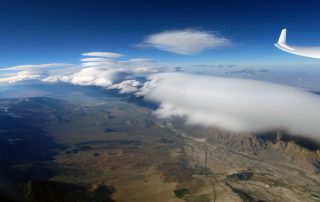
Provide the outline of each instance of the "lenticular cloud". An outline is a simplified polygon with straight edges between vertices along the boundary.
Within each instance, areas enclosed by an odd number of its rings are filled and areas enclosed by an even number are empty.
[[[166,118],[173,116],[181,116],[185,117],[188,123],[209,126],[214,126],[230,130],[236,132],[260,132],[269,130],[282,129],[294,134],[307,135],[313,137],[320,138],[320,97],[316,95],[297,88],[265,82],[245,79],[223,78],[195,75],[180,73],[164,73],[149,76],[150,81],[146,83],[139,93],[139,95],[144,95],[145,99],[160,103],[160,108],[155,112],[159,117]]]
[[[209,32],[196,30],[176,30],[172,31],[167,31],[150,35],[147,39],[140,44],[140,46],[145,47],[153,47],[161,50],[175,53],[179,54],[188,55],[194,54],[208,49],[211,49],[225,46],[230,45],[230,40]]]

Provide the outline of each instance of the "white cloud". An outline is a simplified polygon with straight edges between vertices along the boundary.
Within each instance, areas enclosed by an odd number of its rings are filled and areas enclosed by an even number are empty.
[[[59,67],[68,67],[73,66],[73,64],[57,63],[50,63],[46,64],[40,64],[34,65],[36,64],[30,65],[22,65],[10,67],[5,68],[1,68],[0,71],[6,70],[4,71],[11,70],[15,70],[19,71],[26,70],[28,71],[38,69],[45,69]]]
[[[80,60],[81,64],[75,65],[77,64],[54,63],[33,65],[21,65],[12,67],[8,67],[0,69],[0,73],[1,83],[13,83],[26,80],[32,80],[37,79],[46,82],[65,82],[82,85],[94,85],[106,87],[112,85],[122,76],[126,75],[125,79],[128,79],[127,75],[138,76],[143,76],[147,74],[159,72],[172,71],[176,69],[169,65],[160,64],[156,61],[144,58],[134,58],[127,60],[118,60],[123,54],[107,52],[91,52],[87,53],[83,53],[84,56],[94,56],[92,57],[85,57]]]
[[[88,62],[82,63],[82,66],[87,67],[109,67],[109,68],[114,66],[116,63],[113,61],[101,61],[97,62]]]
[[[200,124],[206,126],[214,126],[238,132],[242,131],[257,132],[276,129],[285,129],[292,133],[312,136],[319,139],[320,123],[320,97],[305,91],[296,88],[264,82],[251,80],[213,77],[181,73],[173,73],[153,74],[157,72],[181,71],[176,65],[170,65],[143,58],[135,58],[123,61],[116,58],[95,57],[81,59],[82,65],[58,63],[34,65],[23,65],[7,68],[0,72],[0,84],[12,83],[29,80],[40,80],[46,82],[64,82],[79,85],[90,85],[119,90],[119,93],[126,94],[132,93],[138,96],[145,96],[145,99],[160,103],[160,107],[155,113],[160,117],[166,118],[177,115],[186,117],[187,122],[191,124]],[[217,65],[214,69],[231,72],[236,71],[236,67]],[[139,76],[152,74],[146,82],[134,80]],[[202,70],[197,66],[192,66],[191,69]],[[204,67],[212,69],[213,67]]]
[[[128,60],[133,63],[154,63],[157,61],[151,60],[153,59],[141,58],[135,58]]]
[[[133,72],[138,73],[155,73],[159,71],[159,69],[151,68],[153,67],[141,66],[143,67],[139,67],[133,68]]]
[[[149,80],[137,95],[146,95],[144,99],[160,103],[160,108],[155,112],[159,117],[166,118],[173,116],[182,116],[186,118],[187,123],[208,126],[216,126],[225,129],[237,132],[243,131],[252,132],[259,132],[278,129],[283,129],[294,134],[308,135],[320,139],[320,97],[316,95],[297,88],[265,82],[252,80],[229,78],[222,78],[179,73],[164,73],[150,76]]]
[[[123,55],[118,53],[108,52],[86,52],[88,53],[84,53],[81,55],[86,56],[100,57],[113,58],[119,58],[125,56]]]
[[[205,50],[210,49],[226,46],[232,43],[227,39],[210,32],[194,30],[177,30],[175,31],[167,31],[159,33],[153,34],[147,37],[148,38],[139,45],[145,47],[153,47],[161,50],[175,53],[179,54],[188,55],[194,54]]]
[[[112,89],[118,89],[120,93],[132,93],[138,90],[138,89],[142,84],[139,82],[134,80],[130,80],[130,74],[132,78],[135,73],[152,73],[157,72],[160,68],[158,63],[152,60],[143,58],[136,58],[130,59],[126,61],[120,61],[116,57],[121,55],[121,54],[106,52],[92,52],[81,54],[87,56],[96,56],[92,58],[82,58],[80,71],[69,74],[63,74],[50,76],[41,80],[47,82],[62,82],[71,83],[77,85],[91,85],[105,87]],[[109,58],[100,57],[98,56],[104,56]]]
[[[30,80],[36,80],[42,78],[42,75],[40,74],[34,73],[27,71],[22,71],[15,74],[10,75],[6,77],[0,78],[0,84],[10,84],[23,81]]]
[[[116,69],[130,73],[155,73],[160,71],[164,71],[165,68],[160,64],[156,61],[150,59],[144,58],[134,58],[127,60],[120,60],[117,58],[112,58],[97,57],[93,58],[82,58],[81,61],[82,62],[81,66],[85,68],[90,67],[100,68],[111,69]],[[92,52],[95,53],[97,52]]]
[[[109,87],[109,89],[118,89],[120,94],[129,94],[137,92],[142,85],[143,85],[140,81],[134,80],[126,80],[119,83],[115,84]]]
[[[73,67],[75,66],[71,64],[59,63],[51,63],[47,64],[27,65],[22,65],[10,67],[8,67],[0,69],[0,83],[5,84],[10,84],[23,81],[30,80],[38,80],[56,72],[58,72],[62,69],[68,69]]]
[[[64,82],[71,83],[77,85],[84,85],[82,86],[91,85],[96,86],[107,87],[113,84],[121,81],[124,80],[127,74],[124,72],[119,71],[115,69],[103,69],[91,67],[87,68],[85,68],[78,72],[74,74],[66,75],[61,75],[48,77],[42,80],[42,81],[47,82]]]
[[[83,58],[79,61],[84,62],[107,62],[113,60],[109,58],[94,57],[91,58]]]

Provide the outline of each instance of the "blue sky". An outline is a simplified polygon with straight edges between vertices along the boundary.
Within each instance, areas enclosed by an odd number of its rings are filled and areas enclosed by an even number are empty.
[[[277,1],[273,0],[247,1],[165,1],[120,1],[74,0],[65,1],[55,0],[1,0],[0,5],[0,52],[1,56],[0,67],[5,67],[26,64],[37,64],[58,62],[69,63],[77,63],[81,57],[80,53],[92,51],[108,51],[117,52],[134,57],[152,58],[159,61],[173,63],[202,63],[248,65],[273,67],[308,66],[320,66],[319,60],[300,57],[281,52],[272,45],[277,39],[282,28],[288,28],[288,42],[307,45],[320,45],[320,16],[319,12],[320,2],[315,0],[299,1]],[[192,55],[181,55],[152,48],[138,48],[136,45],[152,34],[170,30],[183,30],[192,29],[206,31],[211,31],[231,41],[230,45],[226,47],[205,51]]]

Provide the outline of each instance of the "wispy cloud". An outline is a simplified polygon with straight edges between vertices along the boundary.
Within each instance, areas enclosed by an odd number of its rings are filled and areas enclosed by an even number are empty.
[[[194,54],[208,49],[212,49],[221,47],[229,45],[231,43],[229,39],[225,38],[213,33],[214,32],[202,31],[189,29],[187,30],[183,30],[167,31],[153,34],[147,37],[143,42],[138,45],[144,47],[151,47],[159,49],[159,50],[171,52],[179,54],[188,55]]]
[[[90,57],[88,58],[83,58],[79,61],[84,62],[106,62],[111,60],[113,60],[109,58],[97,57]]]
[[[112,58],[119,58],[125,56],[123,55],[118,53],[110,52],[89,52],[85,53],[82,53],[83,56],[101,57]]]
[[[245,75],[250,76],[261,73],[265,73],[269,72],[269,70],[264,68],[257,68],[253,67],[249,67],[247,68],[242,69],[233,71],[229,72],[232,74]]]
[[[24,70],[28,71],[29,70],[39,69],[43,69],[59,67],[69,67],[74,65],[75,64],[58,63],[50,63],[46,64],[36,64],[24,65],[20,65],[11,67],[1,68],[0,71],[7,70],[15,70],[19,71]]]

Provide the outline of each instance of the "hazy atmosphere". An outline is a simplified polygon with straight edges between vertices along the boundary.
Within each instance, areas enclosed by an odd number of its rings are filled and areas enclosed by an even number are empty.
[[[314,0],[300,1],[234,1],[129,1],[71,0],[67,1],[35,0],[0,0],[0,161],[0,201],[9,201],[173,201],[201,202],[207,201],[320,201],[320,55],[319,2]]]

